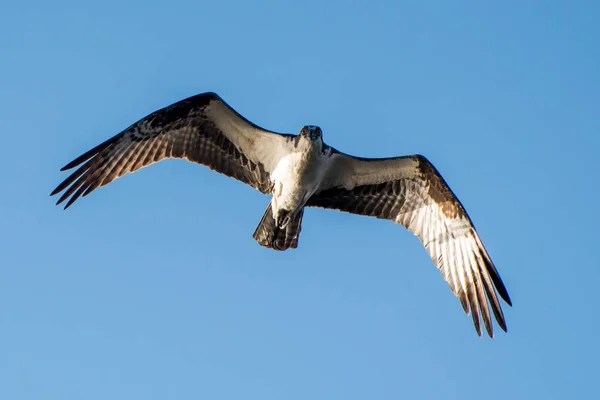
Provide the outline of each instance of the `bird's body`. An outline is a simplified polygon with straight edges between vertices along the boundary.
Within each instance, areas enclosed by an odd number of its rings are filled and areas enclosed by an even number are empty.
[[[125,174],[167,158],[183,158],[206,166],[221,173],[239,180],[272,197],[253,235],[254,239],[262,246],[281,251],[297,247],[302,224],[305,207],[320,207],[390,220],[404,226],[418,236],[433,261],[467,313],[471,313],[477,333],[481,334],[480,315],[489,334],[493,336],[490,308],[501,328],[507,330],[496,291],[507,303],[511,304],[506,288],[464,208],[436,169],[425,157],[418,155],[384,158],[361,158],[342,153],[324,143],[321,129],[313,125],[304,126],[298,135],[277,133],[263,129],[244,118],[214,93],[202,93],[151,113],[112,138],[85,153],[65,166],[62,170],[80,166],[53,191],[52,195],[65,191],[57,204],[69,198],[66,208],[79,198]]]
[[[323,152],[323,141],[311,139],[309,135],[300,135],[295,139],[293,150],[288,154],[281,157],[271,176],[273,187],[271,204],[274,217],[278,226],[283,227],[303,208],[309,199],[320,187],[331,154],[329,151]],[[319,129],[318,127],[308,127],[304,128],[309,131]]]

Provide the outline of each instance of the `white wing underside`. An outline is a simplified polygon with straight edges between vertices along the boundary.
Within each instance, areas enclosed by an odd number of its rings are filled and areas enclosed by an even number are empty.
[[[211,102],[205,109],[205,113],[214,121],[216,126],[251,160],[262,164],[268,173],[272,173],[277,166],[281,158],[293,151],[293,145],[288,136],[264,130],[251,125],[237,114],[233,109],[220,102]]]

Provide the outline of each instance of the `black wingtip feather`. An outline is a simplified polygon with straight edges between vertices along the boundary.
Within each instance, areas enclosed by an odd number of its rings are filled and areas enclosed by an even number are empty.
[[[478,335],[480,338],[482,335],[479,311],[475,289],[473,285],[470,285],[467,290],[467,295],[469,302],[470,307],[470,311],[475,328]]]
[[[501,297],[508,305],[512,307],[512,302],[509,295],[507,290],[500,276],[491,260],[486,260],[487,269],[494,284],[498,293]]]
[[[65,192],[58,200],[55,205],[59,205],[68,198],[70,194],[69,192]]]
[[[73,204],[89,186],[89,183],[86,182],[77,190],[69,200],[65,206],[64,209],[65,210]]]
[[[77,200],[90,185],[90,183],[85,182],[89,176],[89,171],[95,159],[94,157],[112,144],[118,135],[110,139],[109,139],[78,157],[62,168],[61,171],[71,169],[85,162],[85,164],[81,165],[78,170],[77,170],[70,175],[60,184],[55,188],[51,194],[53,196],[66,189],[67,189],[55,204],[58,205],[64,201],[77,189],[74,195],[69,200],[63,209],[65,210],[71,206],[75,200]]]
[[[467,302],[466,296],[463,291],[458,296],[462,307],[465,313],[468,314],[469,314],[469,310]]]
[[[508,305],[512,307],[512,302],[509,295],[507,290],[495,266],[485,248],[479,236],[475,234],[475,238],[483,256],[486,268],[491,278],[498,293],[501,297]]]
[[[67,188],[67,187],[87,171],[90,167],[93,161],[93,158],[89,160],[76,171],[67,177],[62,183],[57,186],[51,194],[51,196],[55,195]]]
[[[60,169],[61,172],[68,170],[73,168],[92,157],[97,153],[96,148],[94,148],[75,159]]]
[[[65,171],[73,168],[86,161],[109,146],[121,133],[107,140],[78,157],[60,169],[60,171]]]
[[[490,277],[486,269],[480,269],[480,274],[482,279],[483,287],[489,300],[490,305],[495,318],[498,324],[503,331],[507,332],[506,322],[503,314],[502,309],[495,291]]]

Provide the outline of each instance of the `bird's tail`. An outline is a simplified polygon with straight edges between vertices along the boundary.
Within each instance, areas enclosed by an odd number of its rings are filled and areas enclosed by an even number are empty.
[[[272,211],[271,203],[270,202],[252,237],[262,246],[274,249],[274,250],[283,251],[292,248],[297,248],[299,235],[301,230],[301,226],[304,209],[300,210],[296,216],[283,228],[277,227]]]

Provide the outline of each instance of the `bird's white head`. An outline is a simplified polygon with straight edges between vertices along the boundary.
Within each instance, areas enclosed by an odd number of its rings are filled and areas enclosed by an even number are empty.
[[[322,131],[320,127],[312,125],[306,125],[301,129],[300,134],[301,137],[314,141],[321,141],[322,143]]]

